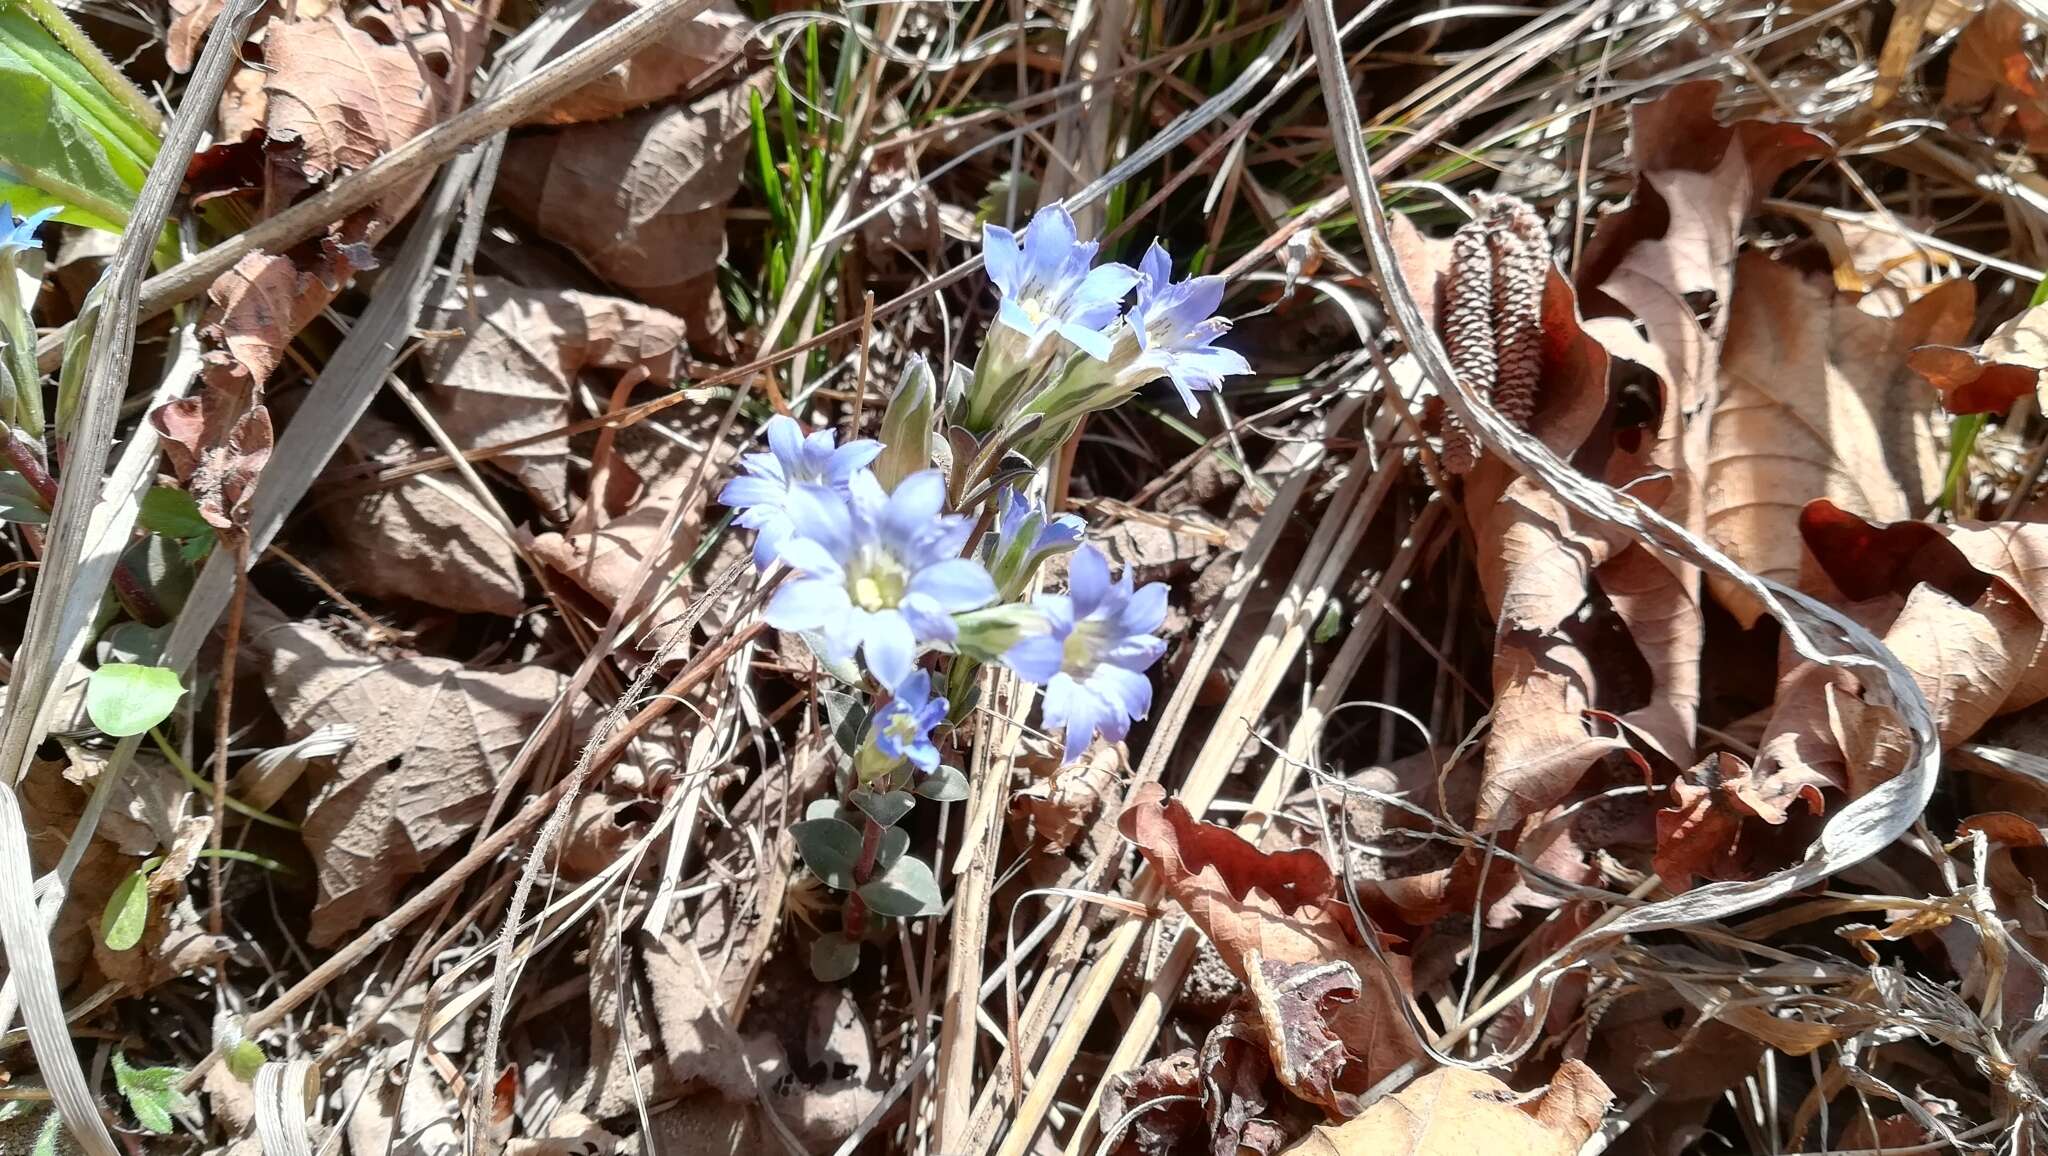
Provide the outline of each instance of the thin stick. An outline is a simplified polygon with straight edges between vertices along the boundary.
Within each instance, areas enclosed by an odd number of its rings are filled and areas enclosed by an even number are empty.
[[[210,884],[209,931],[219,936],[223,929],[223,888],[227,857],[219,853],[223,845],[228,798],[228,759],[234,682],[248,587],[248,541],[246,533],[238,527],[225,534],[235,555],[237,577],[225,627],[220,675],[216,690],[215,747],[213,762],[212,799],[212,827],[209,842],[214,853],[210,865]]]

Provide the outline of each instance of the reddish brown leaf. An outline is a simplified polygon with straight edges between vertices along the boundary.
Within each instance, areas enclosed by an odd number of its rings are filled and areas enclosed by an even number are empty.
[[[1975,348],[1928,344],[1910,351],[1909,364],[1940,391],[1943,406],[1952,414],[2005,413],[2017,399],[2035,394],[2043,370],[2048,368],[2048,305],[2032,307],[2002,325]]]
[[[1248,984],[1262,961],[1279,966],[1343,963],[1358,977],[1359,998],[1325,1008],[1329,1036],[1343,1043],[1346,1054],[1340,1075],[1288,1087],[1297,1095],[1338,1108],[1317,1094],[1329,1088],[1352,1095],[1421,1053],[1395,1001],[1406,998],[1406,959],[1383,948],[1376,957],[1359,936],[1378,934],[1373,928],[1354,928],[1349,909],[1337,894],[1334,876],[1319,854],[1307,849],[1265,853],[1226,827],[1196,821],[1181,804],[1152,783],[1142,790],[1120,819],[1120,830],[1139,848],[1177,902],[1215,944],[1225,964]],[[1284,1078],[1293,1070],[1281,1051],[1274,1050],[1274,1065]],[[1268,1047],[1285,1048],[1284,1033]]]
[[[670,22],[659,38],[601,76],[576,89],[529,118],[528,124],[562,125],[604,120],[651,105],[687,91],[714,65],[739,53],[754,25],[731,0],[718,0],[685,21]],[[640,9],[644,0],[597,0],[560,40],[548,59],[558,58]]]
[[[1309,1137],[1287,1150],[1289,1156],[1472,1156],[1476,1153],[1514,1153],[1518,1156],[1573,1156],[1598,1127],[1613,1094],[1594,1072],[1578,1060],[1565,1060],[1545,1091],[1534,1096],[1520,1095],[1489,1073],[1451,1066],[1431,1072],[1375,1104],[1354,1121],[1313,1129]]]

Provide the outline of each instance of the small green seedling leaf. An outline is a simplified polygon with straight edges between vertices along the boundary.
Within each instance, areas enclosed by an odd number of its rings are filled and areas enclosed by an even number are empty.
[[[964,801],[969,795],[968,780],[963,772],[951,766],[941,765],[918,783],[915,788],[916,795],[938,802]]]
[[[225,1059],[231,1073],[238,1080],[244,1083],[251,1083],[267,1058],[260,1045],[249,1039],[242,1039],[226,1052]]]
[[[130,950],[139,944],[147,924],[149,909],[149,873],[161,862],[161,858],[152,858],[122,880],[110,897],[103,915],[101,931],[103,941],[110,950],[119,951]]]
[[[828,819],[835,819],[840,818],[841,805],[838,799],[828,797],[815,800],[806,807],[805,814],[805,820]]]
[[[86,698],[87,713],[93,724],[105,734],[116,738],[142,734],[168,718],[184,693],[177,672],[166,667],[111,662],[96,669],[89,680]]]
[[[823,982],[837,982],[850,976],[858,969],[860,958],[860,944],[839,933],[826,933],[813,942],[811,953],[811,967],[815,978]]]
[[[53,1109],[48,1115],[38,1132],[32,1148],[31,1156],[58,1156],[58,1139],[62,1132],[61,1117]]]
[[[139,524],[148,531],[165,537],[182,540],[212,535],[214,529],[201,515],[194,499],[185,491],[171,487],[159,486],[151,489],[140,502],[137,518]]]
[[[855,885],[853,869],[860,855],[862,841],[861,832],[850,824],[836,818],[808,819],[793,825],[790,830],[807,867],[828,885],[838,890],[852,890]]]
[[[1326,605],[1314,629],[1313,640],[1316,644],[1327,643],[1336,637],[1342,624],[1343,610],[1340,599],[1332,598]]]
[[[887,870],[860,887],[858,893],[872,910],[886,916],[911,917],[938,913],[943,906],[936,880],[930,868],[921,860],[906,856],[900,858]]]
[[[183,1098],[175,1086],[185,1075],[181,1069],[169,1066],[141,1068],[132,1068],[118,1049],[111,1053],[117,1089],[128,1102],[139,1124],[148,1131],[158,1134],[169,1134],[172,1130],[172,1112],[182,1104]]]
[[[850,792],[849,799],[861,812],[883,827],[894,827],[914,806],[915,799],[909,791],[895,790],[878,792],[864,787]]]

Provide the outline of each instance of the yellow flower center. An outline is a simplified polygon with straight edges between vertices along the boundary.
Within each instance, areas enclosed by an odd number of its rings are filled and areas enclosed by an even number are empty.
[[[907,587],[908,573],[895,559],[884,556],[875,556],[864,560],[862,564],[852,569],[849,575],[848,593],[852,601],[862,609],[871,612],[893,608],[899,605]]]

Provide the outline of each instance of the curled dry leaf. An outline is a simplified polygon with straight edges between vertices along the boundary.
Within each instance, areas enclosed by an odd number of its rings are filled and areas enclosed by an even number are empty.
[[[1839,292],[1831,281],[1754,252],[1740,259],[1708,455],[1706,536],[1735,561],[1759,576],[1796,585],[1800,569],[1799,513],[1808,501],[1822,497],[1860,516],[1888,521],[1911,517],[1924,510],[1941,484],[1940,464],[1931,416],[1935,390],[1906,363],[1914,346],[1956,343],[1969,331],[1976,295],[1968,280],[1945,281],[1897,311],[1890,293],[1853,297]],[[1763,613],[1758,601],[1727,582],[1714,578],[1713,591],[1746,627]]]
[[[320,505],[320,515],[338,545],[322,567],[345,588],[375,596],[410,599],[459,612],[519,616],[527,605],[519,555],[507,533],[470,490],[450,474],[439,472],[406,476]],[[404,459],[416,446],[399,428],[369,413],[360,419],[343,444],[339,460],[350,463]]]
[[[502,279],[480,277],[443,303],[435,327],[458,335],[429,341],[422,349],[422,372],[429,385],[428,404],[451,437],[464,446],[487,446],[543,434],[567,425],[572,417],[572,388],[583,373],[636,375],[655,387],[673,385],[683,373],[685,327],[680,318],[634,301],[564,290],[527,289]],[[514,474],[546,511],[565,517],[568,499],[565,437],[507,451],[495,460]],[[613,392],[607,382],[596,390],[601,399]]]
[[[1120,828],[1160,876],[1168,892],[1215,945],[1225,964],[1244,982],[1262,984],[1269,995],[1256,1008],[1275,1070],[1293,1094],[1344,1113],[1359,1092],[1422,1052],[1396,1001],[1407,999],[1406,959],[1382,947],[1378,959],[1362,937],[1379,935],[1375,928],[1357,928],[1327,863],[1311,849],[1265,853],[1228,828],[1200,822],[1155,784],[1143,788],[1120,818]]]
[[[1056,750],[1035,751],[1025,761],[1036,779],[1032,785],[1014,795],[1011,808],[1029,819],[1035,847],[1046,852],[1065,851],[1091,823],[1107,795],[1128,771],[1128,753],[1123,743],[1110,744],[1097,740],[1080,760],[1062,765]]]
[[[1673,806],[1659,810],[1656,816],[1657,849],[1652,863],[1663,880],[1674,889],[1686,888],[1695,877],[1716,880],[1750,878],[1749,847],[1743,832],[1746,819],[1757,818],[1777,827],[1789,818],[1788,805],[1795,798],[1802,798],[1816,815],[1825,808],[1817,783],[1790,777],[1773,782],[1760,781],[1749,764],[1734,754],[1721,752],[1707,758],[1670,784]]]
[[[715,286],[715,268],[725,251],[725,208],[738,189],[749,146],[748,85],[739,85],[681,106],[653,109],[605,123],[578,126],[521,137],[509,146],[498,186],[505,206],[542,236],[572,250],[603,279],[685,319],[692,342],[715,347],[724,335],[724,313]]]
[[[560,674],[542,667],[517,665],[471,670],[452,660],[423,656],[386,659],[358,651],[314,624],[280,623],[253,634],[250,644],[266,666],[265,686],[273,706],[295,738],[331,724],[353,725],[358,740],[329,773],[318,773],[302,831],[317,871],[320,898],[311,915],[310,940],[317,944],[333,944],[361,923],[389,911],[402,885],[475,829],[511,759],[567,684]]]
[[[693,544],[702,519],[688,515],[673,540],[662,535],[674,498],[665,501],[654,500],[593,530],[542,534],[533,539],[529,549],[543,564],[573,585],[571,601],[588,601],[584,609],[593,621],[604,621],[617,607],[641,595],[634,580],[641,564],[650,554],[658,558],[652,571],[660,603],[648,619],[648,628],[637,633],[628,641],[644,649],[658,648],[669,627],[685,613],[689,602],[689,583],[668,581]]]
[[[2043,370],[2048,368],[2048,304],[2030,308],[2002,325],[1976,347],[1929,345],[1912,349],[1907,362],[1940,391],[1943,407],[1952,414],[2005,413],[2017,399],[2035,394]]]
[[[273,18],[264,29],[262,99],[251,103],[245,90],[223,108],[245,122],[260,113],[261,184],[257,216],[269,216],[370,162],[444,119],[461,106],[497,4],[411,3],[378,0],[344,21],[340,12],[292,21]],[[207,354],[208,383],[237,395],[259,395],[293,336],[325,307],[356,272],[373,266],[372,247],[417,203],[431,173],[390,188],[377,202],[333,224],[321,237],[290,254],[251,253],[209,291],[206,334],[220,347]]]
[[[578,88],[529,117],[527,124],[563,125],[604,120],[648,106],[685,92],[712,67],[740,53],[754,25],[731,0],[718,0],[688,19],[670,23],[661,37],[594,80]],[[550,59],[557,58],[639,10],[645,0],[596,0],[551,52]]]
[[[1515,1153],[1519,1156],[1574,1156],[1598,1126],[1613,1093],[1587,1065],[1569,1058],[1560,1066],[1547,1089],[1533,1095],[1516,1092],[1491,1074],[1458,1067],[1444,1067],[1421,1077],[1367,1109],[1363,1115],[1339,1125],[1316,1127],[1306,1139],[1287,1149],[1288,1156],[1472,1156],[1474,1152]]]
[[[1950,55],[1942,104],[1975,120],[1974,129],[1996,138],[2018,141],[2032,152],[2048,151],[2048,82],[2028,52],[2026,42],[2032,20],[2011,0],[1991,0],[1962,31]]]
[[[1995,715],[2033,705],[2048,696],[2048,525],[2033,523],[1874,523],[1826,501],[1816,501],[1802,515],[1800,528],[1809,556],[1808,588],[1823,595],[1881,638],[1911,672],[1929,702],[1941,742],[1946,748],[1971,736]],[[1789,784],[1830,786],[1856,798],[1896,774],[1906,758],[1907,738],[1887,712],[1866,706],[1854,677],[1801,663],[1785,674],[1760,750],[1757,771],[1769,794],[1785,796]]]

